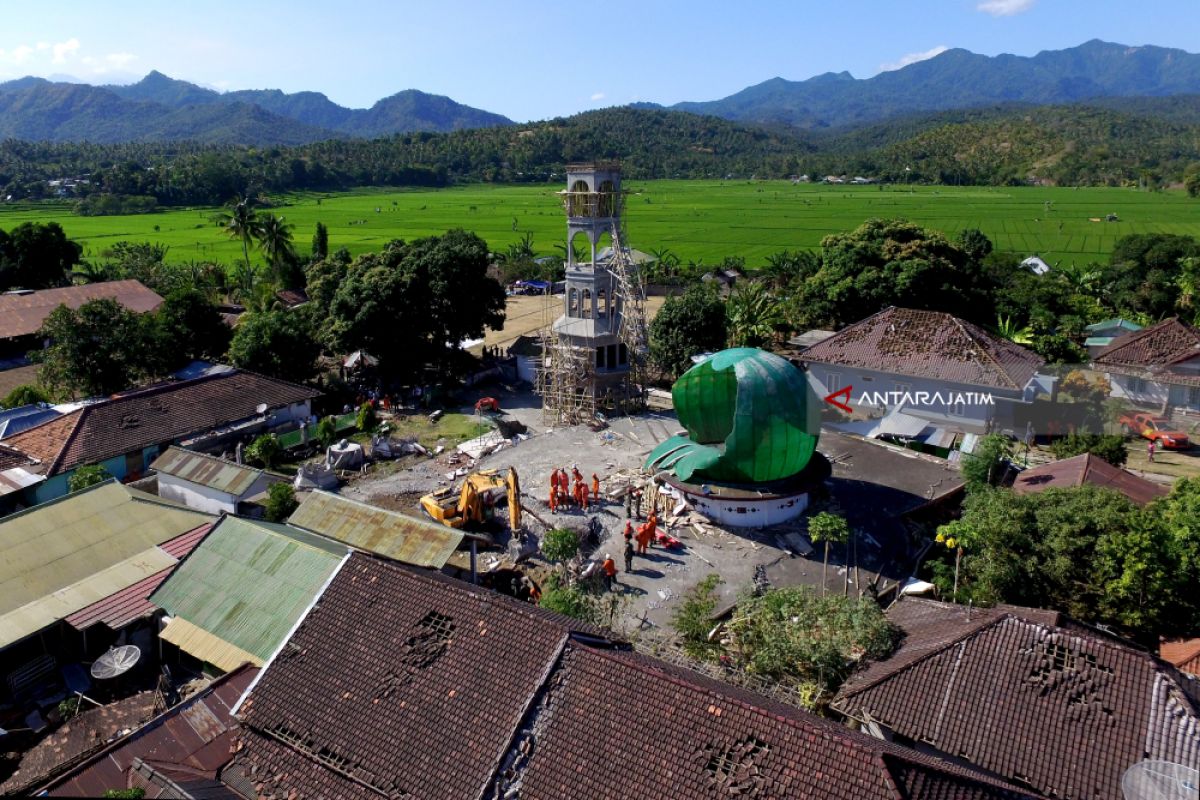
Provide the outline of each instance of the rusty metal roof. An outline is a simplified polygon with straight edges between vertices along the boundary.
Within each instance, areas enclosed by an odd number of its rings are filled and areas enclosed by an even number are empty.
[[[88,302],[100,299],[112,299],[134,312],[148,312],[157,309],[163,301],[162,297],[136,280],[130,279],[43,290],[18,294],[0,294],[0,339],[13,338],[35,334],[52,311],[62,304],[75,309]]]
[[[428,522],[322,491],[312,491],[289,519],[289,523],[323,535],[359,549],[412,565],[440,569],[457,549],[465,534],[433,522]]]
[[[109,481],[0,519],[0,648],[175,564],[177,559],[158,546],[212,520],[210,516]]]
[[[261,470],[233,463],[215,456],[186,450],[172,445],[152,463],[152,468],[159,472],[176,477],[218,491],[241,497],[263,474]]]

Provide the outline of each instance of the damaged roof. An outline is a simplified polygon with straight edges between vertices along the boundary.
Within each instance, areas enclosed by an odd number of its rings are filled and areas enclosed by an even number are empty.
[[[151,468],[160,473],[176,477],[201,486],[239,497],[250,489],[263,474],[262,470],[234,463],[218,457],[171,446],[152,463]]]
[[[15,338],[34,334],[40,330],[46,318],[61,304],[76,309],[88,302],[100,299],[112,299],[131,311],[142,313],[155,310],[162,304],[163,298],[136,280],[128,279],[41,290],[25,293],[0,293],[0,339]]]
[[[1175,318],[1171,318],[1149,327],[1120,336],[1096,355],[1092,361],[1095,368],[1118,374],[1131,374],[1162,382],[1200,386],[1200,373],[1193,369],[1186,371],[1176,368],[1183,363],[1200,356],[1200,330]]]
[[[57,419],[29,429],[6,440],[6,444],[29,453],[48,465],[46,474],[51,476],[71,470],[80,465],[93,464],[140,449],[171,442],[256,416],[260,405],[277,408],[309,400],[319,395],[316,390],[250,372],[235,370],[133,391],[80,409]]]
[[[1117,467],[1090,453],[1085,453],[1078,456],[1048,463],[1021,472],[1014,481],[1012,489],[1017,494],[1033,494],[1052,488],[1079,487],[1086,484],[1117,491],[1137,505],[1145,505],[1155,499],[1169,494],[1169,488],[1140,477],[1124,469]]]
[[[1200,766],[1200,694],[1194,681],[1147,652],[1064,619],[1010,607],[981,611],[908,597],[889,609],[888,615],[907,635],[899,650],[887,659],[870,665],[844,684],[832,707],[859,721],[869,720],[949,755],[1052,796],[1120,800],[1122,773],[1145,758],[1175,762],[1194,768]]]
[[[881,372],[987,388],[1022,391],[1045,361],[1039,356],[1011,342],[998,338],[978,326],[943,312],[890,307],[809,347],[798,357],[804,362],[855,367]]]

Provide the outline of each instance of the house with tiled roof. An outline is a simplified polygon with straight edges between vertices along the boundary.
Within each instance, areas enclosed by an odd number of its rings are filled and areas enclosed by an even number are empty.
[[[139,313],[154,311],[162,304],[163,298],[136,280],[128,279],[40,290],[18,290],[0,294],[0,360],[23,357],[28,351],[38,347],[36,335],[51,312],[63,304],[74,310],[88,302],[100,299],[111,299],[132,311]]]
[[[298,424],[311,416],[311,400],[320,394],[312,389],[243,370],[232,370],[128,392],[103,401],[83,405],[76,410],[7,438],[4,443],[37,459],[47,480],[37,487],[35,499],[41,503],[67,493],[69,476],[80,466],[100,464],[112,476],[125,481],[142,477],[151,463],[173,444],[201,451],[232,449],[235,443],[265,431]]]
[[[1138,476],[1124,469],[1112,465],[1090,452],[1070,458],[1051,462],[1022,471],[1015,477],[1012,488],[1016,494],[1034,494],[1053,488],[1073,488],[1089,485],[1112,490],[1120,493],[1137,505],[1143,506],[1155,499],[1169,494],[1169,487]]]
[[[821,397],[850,388],[846,403],[857,412],[878,416],[888,411],[925,421],[929,426],[967,433],[1014,429],[1015,406],[1030,403],[1042,387],[1037,375],[1044,359],[1018,345],[998,337],[973,324],[943,312],[890,307],[808,347],[797,357],[808,371],[811,384]]]
[[[1117,338],[1131,332],[1142,330],[1143,326],[1122,318],[1112,318],[1085,326],[1086,337],[1084,344],[1090,356],[1094,356],[1110,344]]]
[[[1160,642],[1159,656],[1164,660],[1172,664],[1181,671],[1200,679],[1200,637],[1194,638]]]
[[[1093,368],[1106,373],[1111,385],[1111,397],[1126,399],[1139,406],[1154,409],[1162,413],[1169,409],[1200,413],[1200,330],[1174,317],[1149,327],[1119,336],[1095,355],[1092,362]]]
[[[1054,613],[1009,607],[978,609],[907,597],[890,608],[887,617],[905,633],[900,647],[889,658],[868,665],[844,684],[831,706],[863,729],[879,737],[969,765],[1042,794],[1063,798],[1122,799],[1121,780],[1126,770],[1147,759],[1200,767],[1200,689],[1194,680],[1147,651]]]

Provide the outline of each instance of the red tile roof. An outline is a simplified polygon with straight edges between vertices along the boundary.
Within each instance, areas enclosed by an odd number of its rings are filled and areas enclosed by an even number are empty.
[[[892,800],[896,798],[993,798],[1030,796],[992,778],[847,729],[843,726],[689,671],[629,653],[607,652],[572,646],[564,657],[559,680],[553,681],[530,747],[532,754],[519,786],[522,800],[556,800],[563,797],[699,800],[720,797],[773,798],[821,798],[825,800]]]
[[[1095,367],[1112,373],[1136,375],[1160,382],[1200,386],[1200,373],[1176,368],[1184,362],[1200,357],[1200,330],[1175,318],[1171,318],[1150,327],[1122,335],[1099,352],[1092,361]]]
[[[1120,778],[1126,769],[1147,757],[1200,767],[1200,693],[1193,682],[1160,660],[1117,639],[1094,634],[1077,625],[1057,626],[1029,618],[1012,608],[973,612],[969,621],[964,608],[908,598],[889,609],[889,617],[906,632],[906,639],[894,657],[870,666],[845,684],[834,703],[834,708],[860,721],[868,718],[897,733],[992,772],[1056,796],[1121,800]]]
[[[53,782],[50,787],[50,796],[78,797],[83,796],[99,797],[108,789],[125,789],[129,784],[129,773],[137,758],[151,764],[162,772],[173,765],[175,773],[188,772],[193,777],[216,777],[218,770],[230,759],[230,745],[237,724],[230,711],[257,674],[259,669],[246,665],[219,678],[200,692],[107,747]]]
[[[173,442],[228,424],[253,417],[259,404],[275,408],[312,399],[320,394],[312,389],[250,372],[235,370],[130,392],[84,408],[6,439],[6,443],[32,455],[49,465],[45,474],[53,475],[69,471],[79,465],[96,463],[155,445]]]
[[[152,615],[158,608],[148,599],[175,567],[171,567],[149,576],[140,581],[86,607],[67,617],[65,621],[77,630],[83,631],[95,624],[102,623],[112,630],[116,630],[137,619]],[[212,526],[210,522],[158,546],[176,559],[183,559],[207,534]]]
[[[0,444],[0,471],[2,471],[16,467],[28,467],[37,462],[27,454],[11,447],[6,444]]]
[[[0,339],[13,338],[31,335],[37,332],[51,312],[61,305],[76,309],[87,302],[99,299],[112,299],[134,312],[147,312],[155,310],[163,302],[163,298],[136,280],[130,279],[36,291],[28,294],[0,294]]]
[[[799,357],[803,362],[856,367],[881,372],[995,389],[1022,390],[1044,362],[1040,357],[1011,342],[996,337],[977,326],[946,313],[890,307],[837,333],[805,350]]]
[[[1159,653],[1161,658],[1175,666],[1182,671],[1191,675],[1200,677],[1200,637],[1191,639],[1174,641],[1165,641],[1161,643]]]
[[[336,797],[346,774],[383,792],[402,791],[415,798],[462,798],[479,796],[494,774],[524,713],[573,633],[600,633],[560,615],[435,574],[356,554],[342,567],[314,608],[267,670],[243,709],[245,722],[257,735],[244,739],[246,762],[258,765],[260,779],[286,774],[285,787],[308,797]],[[313,761],[341,765],[340,770],[311,767]],[[363,795],[361,787],[348,796]],[[308,770],[294,769],[308,762]]]
[[[1137,476],[1121,468],[1116,467],[1089,452],[1071,458],[1052,462],[1021,472],[1014,481],[1013,489],[1016,494],[1033,494],[1052,488],[1079,487],[1087,484],[1120,492],[1135,504],[1145,505],[1155,499],[1169,494],[1169,488]]]

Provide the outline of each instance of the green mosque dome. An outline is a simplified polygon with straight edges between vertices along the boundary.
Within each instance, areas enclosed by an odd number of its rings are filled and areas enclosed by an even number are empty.
[[[805,468],[814,454],[819,434],[819,403],[803,372],[785,359],[757,348],[734,348],[719,352],[691,368],[674,383],[672,395],[676,412],[687,433],[661,442],[645,461],[646,470],[669,470],[685,482],[708,480],[738,483],[764,483],[791,477]]]

